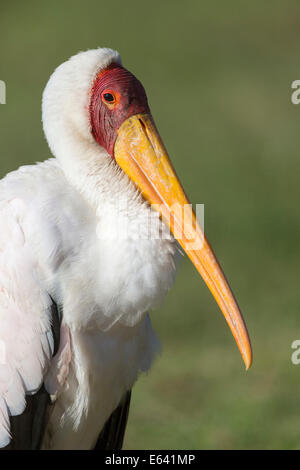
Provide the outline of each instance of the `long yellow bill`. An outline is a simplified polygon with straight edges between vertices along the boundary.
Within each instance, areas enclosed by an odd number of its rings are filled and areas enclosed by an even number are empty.
[[[174,170],[151,116],[147,114],[137,114],[124,121],[119,130],[114,149],[114,156],[118,164],[122,169],[136,184],[144,196],[159,213],[183,249],[187,254],[209,288],[220,308],[228,324],[235,339],[247,369],[251,366],[252,360],[251,344],[245,324],[237,303],[211,247],[206,239]]]

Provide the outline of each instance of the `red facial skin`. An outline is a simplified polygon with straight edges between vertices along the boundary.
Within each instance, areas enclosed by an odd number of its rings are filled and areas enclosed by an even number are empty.
[[[120,65],[113,63],[107,68],[99,73],[95,80],[91,91],[90,112],[91,131],[98,144],[105,148],[110,155],[114,158],[114,146],[118,130],[124,121],[130,117],[139,113],[150,113],[146,94],[142,85],[134,75]],[[103,95],[107,93],[113,94],[114,98],[114,102],[107,102]]]

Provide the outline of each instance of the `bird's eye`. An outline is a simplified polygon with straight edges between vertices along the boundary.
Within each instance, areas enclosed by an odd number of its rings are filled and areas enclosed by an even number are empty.
[[[110,93],[104,93],[103,96],[104,100],[111,103],[112,102],[115,100],[114,96]]]
[[[103,90],[101,94],[101,98],[102,102],[106,105],[107,108],[113,110],[118,103],[120,98],[119,93],[114,91],[114,90],[108,88],[108,89]]]

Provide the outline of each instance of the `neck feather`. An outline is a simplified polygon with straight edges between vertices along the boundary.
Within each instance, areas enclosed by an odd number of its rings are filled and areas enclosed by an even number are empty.
[[[82,195],[96,211],[100,208],[103,203],[110,204],[125,203],[131,213],[138,206],[147,205],[138,189],[107,152],[95,142],[85,141],[73,137],[73,139],[68,139],[68,143],[56,156],[67,179]]]

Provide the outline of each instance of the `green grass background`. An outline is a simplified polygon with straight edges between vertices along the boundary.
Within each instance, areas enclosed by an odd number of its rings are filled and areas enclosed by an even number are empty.
[[[153,323],[163,343],[163,352],[148,375],[141,378],[135,387],[125,444],[125,449],[181,449],[300,448],[300,367],[291,364],[291,341],[300,338],[299,262],[300,254],[299,180],[300,170],[300,107],[291,103],[291,81],[300,78],[300,1],[266,1],[164,0],[148,2],[87,0],[16,1],[0,0],[0,78],[7,83],[7,105],[0,105],[0,176],[20,165],[48,158],[49,152],[42,133],[40,109],[42,90],[55,67],[78,51],[101,46],[119,49],[125,66],[138,76],[146,88],[153,115],[187,193],[193,203],[205,203],[205,231],[219,258],[243,311],[253,343],[254,361],[252,369],[246,373],[230,332],[208,290],[189,261],[184,259],[174,288],[168,296],[162,308],[152,313]]]

